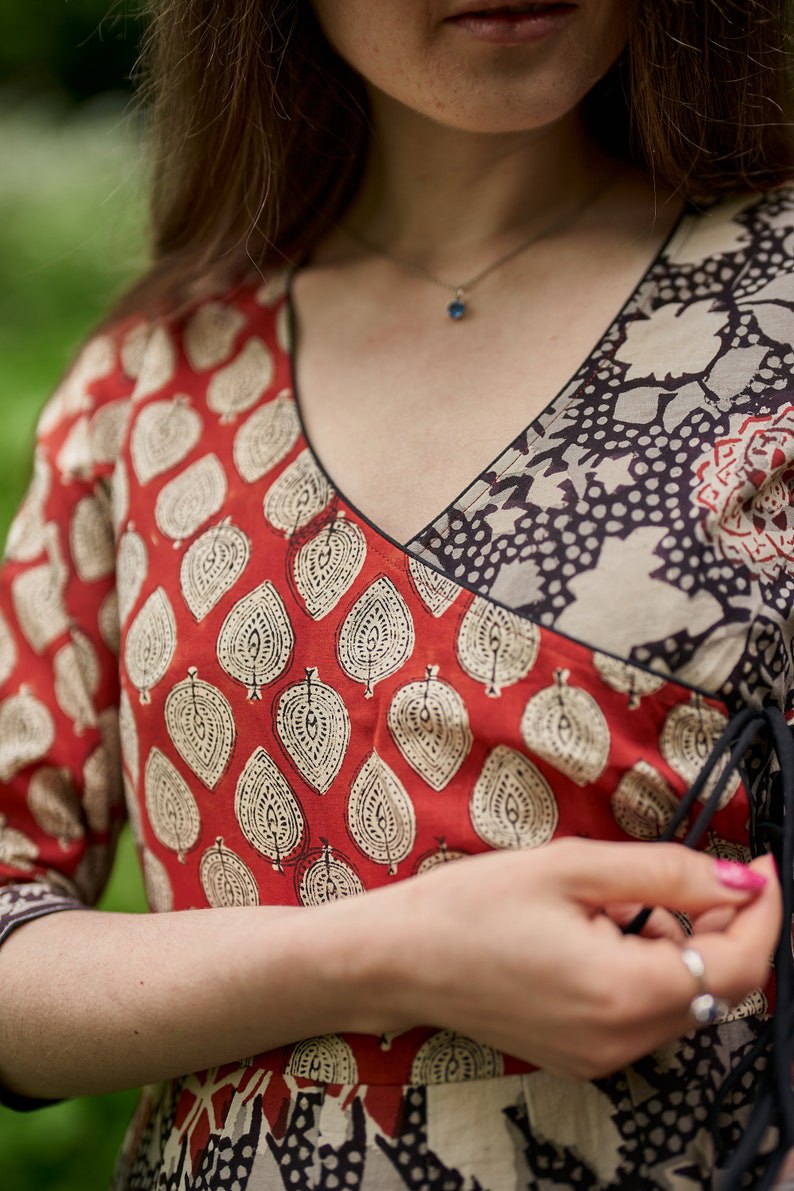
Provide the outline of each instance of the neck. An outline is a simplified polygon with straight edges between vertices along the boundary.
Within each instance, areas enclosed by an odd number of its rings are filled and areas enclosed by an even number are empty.
[[[518,133],[490,135],[460,131],[428,120],[377,92],[372,98],[374,126],[370,154],[362,186],[344,220],[350,227],[396,253],[403,253],[429,267],[443,268],[464,259],[473,264],[513,245],[517,237],[540,234],[569,210],[572,218],[620,167],[588,139],[576,112],[547,128]]]

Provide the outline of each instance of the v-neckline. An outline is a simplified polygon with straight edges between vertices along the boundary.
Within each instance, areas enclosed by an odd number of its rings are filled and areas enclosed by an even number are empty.
[[[288,327],[286,351],[291,392],[301,433],[310,457],[332,491],[337,494],[340,500],[379,535],[405,553],[421,559],[422,538],[442,520],[455,510],[466,493],[479,484],[487,484],[485,478],[508,452],[517,448],[517,444],[545,422],[550,411],[564,398],[571,399],[581,387],[574,383],[582,376],[582,384],[601,348],[635,303],[651,277],[678,238],[687,218],[703,212],[704,208],[699,208],[686,199],[670,230],[635,284],[587,355],[551,398],[523,429],[507,444],[440,510],[403,543],[384,530],[352,500],[346,494],[327,469],[311,438],[304,419],[297,376],[297,348],[298,322],[293,293],[293,282],[305,262],[299,261],[288,270],[283,298]]]

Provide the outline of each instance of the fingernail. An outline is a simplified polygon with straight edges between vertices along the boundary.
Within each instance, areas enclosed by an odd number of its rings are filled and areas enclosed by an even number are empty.
[[[768,879],[762,874],[739,863],[718,858],[714,863],[717,878],[726,887],[737,890],[757,892],[764,888]]]

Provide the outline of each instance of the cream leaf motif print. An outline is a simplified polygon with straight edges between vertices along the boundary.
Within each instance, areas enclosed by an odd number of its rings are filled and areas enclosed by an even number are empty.
[[[154,327],[148,337],[141,362],[133,397],[134,402],[139,402],[162,389],[171,381],[176,371],[177,357],[173,341],[167,329],[162,324]]]
[[[320,851],[307,856],[302,867],[298,884],[298,894],[301,904],[305,906],[317,906],[365,893],[364,886],[360,878],[347,859],[342,857],[326,841]]]
[[[207,404],[212,411],[219,416],[221,422],[230,422],[259,402],[272,383],[274,374],[274,366],[272,354],[266,344],[258,338],[252,337],[245,344],[232,362],[215,372],[210,381],[207,391]]]
[[[196,373],[222,365],[232,353],[238,335],[246,324],[246,318],[240,311],[226,303],[215,301],[204,301],[185,326],[183,341],[186,358]]]
[[[397,672],[412,654],[415,643],[415,631],[412,616],[407,604],[388,576],[380,576],[365,591],[354,604],[344,621],[338,635],[337,654],[341,667],[350,678],[365,685],[365,698],[371,698],[375,684]]]
[[[399,863],[409,855],[414,845],[416,832],[416,819],[414,807],[407,792],[399,779],[374,749],[362,766],[352,785],[348,801],[348,825],[353,839],[364,854],[376,863],[387,866],[390,875],[395,875]]]
[[[223,838],[218,836],[213,846],[205,851],[201,859],[199,870],[201,884],[209,905],[216,908],[244,906],[257,906],[259,902],[258,888],[253,874],[247,864],[231,849],[225,846]]]
[[[454,849],[449,849],[443,836],[438,839],[438,848],[422,856],[414,871],[418,875],[438,869],[444,865],[464,858],[468,853]]]
[[[120,347],[120,359],[123,371],[129,378],[136,379],[140,376],[146,349],[152,328],[148,322],[143,320],[135,324],[132,328],[124,337]]]
[[[7,698],[0,705],[0,780],[9,781],[17,772],[43,757],[53,744],[55,737],[55,724],[48,707],[35,696],[27,685],[23,685],[18,693]]]
[[[570,674],[565,670],[556,670],[555,685],[540,691],[527,702],[521,721],[521,734],[527,748],[531,753],[542,758],[581,787],[594,782],[602,775],[607,763],[611,739],[606,718],[594,698],[583,689],[569,685]]]
[[[293,1046],[284,1071],[289,1075],[310,1080],[314,1083],[352,1085],[358,1081],[357,1065],[352,1048],[344,1039],[337,1035],[325,1035],[303,1040]]]
[[[116,589],[111,589],[104,597],[98,610],[97,621],[101,638],[107,647],[114,655],[118,656],[120,649],[120,634],[121,628],[119,618],[118,593]]]
[[[249,562],[251,554],[251,543],[246,534],[227,518],[219,524],[209,529],[196,539],[184,554],[180,570],[180,581],[183,597],[194,618],[201,622],[242,575]]]
[[[185,862],[185,854],[195,847],[199,837],[201,822],[198,804],[188,784],[170,761],[157,747],[152,747],[146,763],[144,779],[146,811],[156,838],[163,846],[176,853],[180,862]]]
[[[662,775],[646,762],[641,760],[623,775],[611,799],[611,806],[616,822],[628,835],[641,840],[657,840],[667,827],[678,809],[678,801]],[[685,827],[683,823],[678,835],[682,834]]]
[[[287,668],[291,660],[294,643],[294,633],[284,602],[273,584],[266,580],[234,605],[224,620],[217,642],[217,654],[220,665],[231,678],[246,687],[249,699],[261,700],[261,688],[274,682]]]
[[[98,487],[96,495],[83,497],[76,505],[70,527],[70,551],[79,577],[87,583],[112,575],[115,564],[115,541],[109,506],[105,507],[106,493]]]
[[[49,835],[55,837],[63,850],[84,837],[85,831],[80,803],[68,770],[63,768],[41,766],[32,774],[28,789],[27,800],[29,808],[38,826]]]
[[[312,537],[297,550],[293,562],[293,571],[296,587],[309,615],[316,621],[328,615],[352,586],[363,567],[367,551],[366,540],[360,527],[345,517],[340,516],[328,522]]]
[[[425,565],[413,555],[409,560],[409,571],[414,588],[422,601],[434,617],[439,618],[452,606],[463,590],[455,581]]]
[[[605,683],[612,689],[628,696],[627,706],[631,710],[637,710],[643,697],[654,693],[662,688],[667,680],[665,676],[652,673],[608,654],[597,652],[593,656],[593,662],[596,670]]]
[[[84,416],[77,419],[70,428],[56,456],[56,465],[60,474],[68,480],[91,480],[92,466],[89,426],[89,419]]]
[[[127,691],[122,688],[119,704],[119,730],[122,761],[126,768],[133,785],[137,787],[139,776],[140,752],[137,725]]]
[[[336,690],[319,679],[317,668],[305,668],[305,680],[287,688],[279,698],[276,715],[276,731],[283,747],[308,785],[321,794],[325,794],[334,782],[342,765],[350,739],[351,729],[349,716],[343,700]]]
[[[175,654],[177,638],[175,617],[169,599],[162,587],[158,587],[147,599],[132,622],[125,641],[124,660],[128,678],[138,690],[141,704],[150,703],[150,691],[165,675]]]
[[[710,831],[705,851],[717,858],[730,860],[742,864],[748,864],[753,860],[751,849],[744,844],[734,841],[725,839]]]
[[[440,1030],[431,1036],[419,1049],[414,1060],[411,1075],[411,1083],[421,1085],[432,1085],[456,1083],[471,1080],[493,1079],[502,1075],[504,1071],[504,1061],[500,1052],[475,1040],[449,1030]]]
[[[86,408],[89,403],[88,391],[90,386],[107,376],[115,366],[115,351],[113,342],[109,335],[94,335],[83,347],[74,364],[57,388],[44,410],[39,423],[39,429],[46,434],[61,425],[68,417],[76,415]]]
[[[171,688],[165,702],[165,722],[169,737],[182,758],[191,770],[208,789],[214,789],[224,774],[231,760],[236,740],[236,730],[232,708],[225,696],[213,685],[199,678],[195,667],[190,667],[187,678]]]
[[[117,555],[116,570],[116,583],[118,594],[120,624],[125,625],[133,608],[137,601],[148,572],[148,551],[143,538],[135,529],[131,523],[120,538]]]
[[[99,682],[99,666],[93,646],[86,638],[82,638],[79,645],[75,641],[65,644],[57,653],[53,661],[54,695],[61,710],[72,720],[75,731],[79,734],[96,723],[96,714],[93,701]]]
[[[118,456],[123,443],[131,412],[130,403],[125,399],[108,402],[100,406],[91,418],[89,424],[89,437],[91,456],[98,464],[113,464]]]
[[[35,652],[41,653],[68,628],[68,621],[62,604],[60,591],[51,566],[46,563],[19,573],[11,582],[11,598],[16,617],[23,634]]]
[[[305,821],[302,809],[286,779],[264,748],[259,747],[251,755],[238,781],[235,797],[235,814],[245,839],[256,851],[270,860],[275,871],[283,873],[285,864],[303,841],[305,830]]]
[[[7,620],[0,610],[0,683],[4,683],[12,674],[17,663],[18,653],[14,636],[11,632]]]
[[[257,289],[254,296],[257,304],[264,307],[273,308],[281,305],[286,292],[290,273],[290,269],[285,268],[281,269],[274,269],[263,283]]]
[[[723,713],[705,703],[699,694],[693,693],[688,704],[679,704],[671,710],[664,723],[660,740],[661,754],[672,769],[689,785],[695,782],[728,723]],[[725,770],[729,758],[722,756],[700,794],[700,802],[707,801]],[[717,809],[724,809],[739,790],[742,778],[734,773],[726,783],[719,799]]]
[[[143,875],[147,900],[152,911],[159,913],[170,913],[174,907],[174,901],[173,892],[167,870],[160,859],[148,847],[142,848]]]
[[[177,545],[194,534],[202,524],[219,511],[227,492],[226,474],[217,456],[210,453],[187,467],[159,491],[155,506],[155,518],[159,529]]]
[[[539,647],[539,631],[533,623],[508,610],[476,596],[462,619],[457,638],[457,656],[462,669],[474,680],[483,684],[489,697],[498,697],[503,687],[515,684],[525,677],[535,664]]]
[[[472,735],[465,705],[459,693],[449,684],[438,678],[438,666],[428,665],[424,680],[411,682],[397,691],[389,705],[388,726],[394,740],[406,761],[433,790],[440,791],[446,786],[466,759],[472,744]]]
[[[233,448],[233,457],[236,469],[243,480],[249,484],[258,481],[286,457],[297,441],[300,434],[300,422],[295,403],[288,390],[282,390],[275,398],[254,410],[236,433]]]
[[[117,760],[112,760],[109,750],[100,744],[91,753],[83,766],[83,786],[82,801],[85,817],[92,832],[107,832],[110,826],[111,810],[121,798]]]
[[[119,458],[115,466],[110,485],[110,513],[113,529],[117,539],[123,530],[129,514],[129,477],[123,458]]]
[[[34,466],[32,479],[23,503],[14,517],[8,531],[5,547],[5,557],[20,562],[32,561],[46,551],[47,541],[46,537],[45,506],[52,487],[52,470],[44,458],[41,451],[37,450],[34,457]]]
[[[559,820],[557,803],[549,783],[529,759],[507,745],[497,745],[488,755],[472,792],[469,809],[473,827],[479,836],[494,849],[534,847],[547,843],[553,836]]]
[[[39,848],[36,842],[19,829],[13,827],[8,823],[5,815],[0,814],[0,864],[16,867],[23,872],[30,872],[39,856]]]
[[[265,519],[278,531],[289,537],[307,525],[327,507],[332,495],[330,485],[308,449],[304,449],[285,469],[269,488],[264,500],[263,508]]]
[[[202,417],[193,409],[188,396],[177,396],[172,399],[153,401],[141,409],[133,425],[130,441],[130,453],[134,471],[142,486],[174,467],[185,459],[199,442],[203,429]]]
[[[286,357],[292,353],[293,344],[291,322],[287,303],[282,303],[276,312],[275,327],[277,344]]]

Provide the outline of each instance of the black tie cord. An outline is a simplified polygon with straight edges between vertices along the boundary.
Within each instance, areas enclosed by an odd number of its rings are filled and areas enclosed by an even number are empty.
[[[748,1184],[743,1180],[761,1159],[760,1147],[769,1126],[776,1126],[779,1134],[775,1147],[766,1155],[762,1178],[753,1184],[755,1191],[767,1191],[773,1184],[788,1151],[794,1147],[794,1091],[792,1087],[792,1062],[794,1058],[794,956],[792,952],[792,915],[794,911],[794,735],[779,707],[771,705],[759,708],[745,708],[732,717],[695,780],[659,839],[671,842],[728,753],[727,763],[682,843],[694,848],[703,837],[719,805],[724,792],[751,745],[762,738],[766,742],[770,759],[776,758],[779,769],[766,807],[751,807],[751,843],[754,856],[766,850],[774,855],[781,878],[783,911],[782,928],[775,951],[776,1007],[773,1017],[764,1024],[754,1045],[723,1081],[709,1116],[709,1127],[717,1147],[718,1160],[725,1170],[719,1191],[735,1191]],[[740,1143],[730,1152],[719,1124],[720,1114],[734,1087],[764,1056],[767,1060],[765,1069],[759,1077],[750,1118]],[[639,933],[653,910],[646,907],[623,929],[625,933]]]

